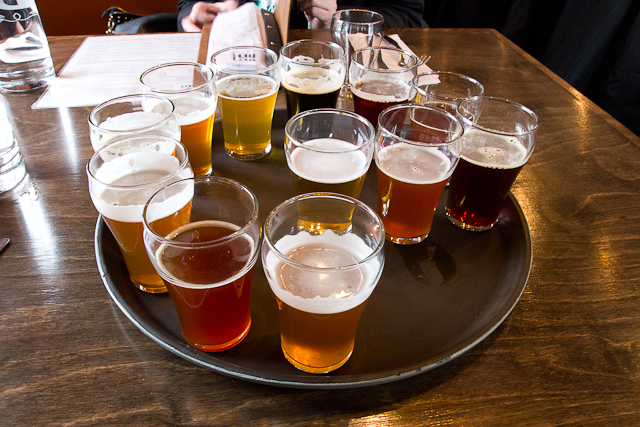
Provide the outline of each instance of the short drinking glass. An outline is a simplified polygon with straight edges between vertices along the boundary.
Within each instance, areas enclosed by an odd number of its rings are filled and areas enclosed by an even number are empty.
[[[412,86],[415,98],[417,104],[437,107],[442,108],[455,115],[457,107],[460,101],[471,97],[483,95],[484,91],[483,85],[475,79],[464,75],[448,72],[439,72],[435,71],[420,74],[415,77],[412,82]]]

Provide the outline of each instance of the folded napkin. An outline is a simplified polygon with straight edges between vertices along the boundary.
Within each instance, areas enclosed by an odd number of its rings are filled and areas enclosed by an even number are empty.
[[[408,52],[413,53],[413,52],[400,37],[399,35],[395,34],[388,36],[392,39],[399,45],[401,49]],[[421,64],[417,70],[417,74],[425,73],[433,70],[425,64]],[[383,43],[381,44],[382,46],[397,47],[383,39]],[[436,81],[437,83],[437,76]]]

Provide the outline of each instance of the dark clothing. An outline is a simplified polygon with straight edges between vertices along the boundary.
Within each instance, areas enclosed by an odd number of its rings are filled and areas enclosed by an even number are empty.
[[[383,15],[386,28],[401,28],[422,27],[426,25],[422,19],[424,8],[424,0],[337,0],[338,10],[354,8],[361,8],[375,11]],[[304,14],[299,8],[299,4],[297,0],[292,0],[291,5],[290,28],[308,28],[308,22]],[[179,11],[178,18],[178,27],[179,31],[183,31],[181,23],[182,19],[190,13],[193,6],[196,2],[202,0],[178,0],[178,7]],[[239,0],[239,6],[249,1],[247,0]],[[218,2],[220,0],[206,0],[212,3]]]

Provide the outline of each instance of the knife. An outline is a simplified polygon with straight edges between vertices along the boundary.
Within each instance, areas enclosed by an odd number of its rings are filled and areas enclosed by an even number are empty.
[[[399,44],[399,43],[389,36],[387,35],[386,35],[383,37],[385,41],[394,47],[398,49],[404,50],[403,49]]]
[[[10,241],[10,239],[8,238],[0,238],[0,252],[5,248]]]

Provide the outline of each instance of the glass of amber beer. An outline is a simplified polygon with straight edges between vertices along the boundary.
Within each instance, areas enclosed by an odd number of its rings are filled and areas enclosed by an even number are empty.
[[[377,211],[384,221],[387,239],[396,244],[415,244],[425,240],[430,231],[433,218],[439,199],[448,180],[457,165],[463,128],[459,121],[451,114],[439,108],[404,104],[388,108],[380,114],[375,149],[378,189]]]
[[[504,99],[482,96],[462,100],[458,107],[458,116],[465,129],[460,160],[457,168],[451,178],[447,200],[447,215],[452,223],[464,229],[476,231],[488,230],[496,224],[503,205],[517,176],[533,152],[535,141],[535,134],[539,125],[539,119],[535,113],[523,105]]]
[[[411,53],[399,49],[384,47],[375,47],[357,50],[352,57],[349,72],[349,79],[351,90],[353,94],[354,111],[369,120],[373,125],[377,127],[379,114],[388,107],[409,101],[411,93],[411,82],[416,74],[417,57]]]
[[[134,135],[163,135],[177,140],[181,140],[181,130],[175,112],[175,106],[169,99],[153,94],[139,94],[137,95],[128,95],[112,99],[97,106],[92,110],[87,119],[89,124],[91,144],[95,151],[112,142]]]
[[[414,77],[411,84],[414,92],[414,99],[417,104],[437,107],[442,108],[455,115],[457,107],[460,101],[471,97],[483,95],[484,91],[483,85],[478,81],[465,75],[448,72],[442,72],[434,71],[420,74]]]
[[[211,57],[212,66],[215,70],[216,80],[219,96],[218,105],[221,115],[225,149],[228,155],[239,160],[255,160],[266,156],[271,150],[271,128],[276,98],[279,87],[279,76],[277,68],[277,54],[271,50],[259,47],[232,47],[217,52]]]
[[[203,351],[212,352],[222,351],[233,347],[242,341],[249,331],[251,323],[250,306],[250,295],[253,269],[258,257],[260,242],[260,225],[258,221],[258,202],[254,194],[243,185],[235,181],[219,177],[197,177],[176,182],[160,190],[150,198],[144,209],[144,243],[152,263],[164,281],[177,311],[183,336],[190,345]]]
[[[102,216],[117,242],[128,269],[130,277],[134,285],[145,292],[154,293],[167,292],[166,287],[149,260],[142,239],[143,228],[142,221],[143,208],[148,199],[159,189],[175,181],[193,176],[186,149],[179,141],[159,135],[138,136],[134,135],[114,142],[98,150],[92,157],[87,165],[87,171],[90,194],[95,207]]]
[[[281,337],[281,346],[286,359],[295,367],[308,373],[326,373],[337,369],[345,364],[353,352],[358,324],[366,302],[376,286],[382,272],[384,263],[384,228],[382,222],[373,210],[356,199],[333,193],[311,193],[292,198],[279,205],[267,217],[265,225],[265,238],[262,248],[262,262],[266,277],[278,303]],[[334,215],[346,210],[353,210],[351,224],[347,229],[337,233],[329,228],[321,234],[312,234],[297,227],[299,212],[321,205],[327,224],[334,222]]]
[[[211,147],[217,100],[217,95],[212,70],[207,66],[196,63],[168,63],[153,67],[143,73],[140,78],[143,93],[154,93],[170,99],[175,105],[177,118],[181,128],[181,141],[187,148],[190,160],[195,176],[209,175],[212,171],[211,154]]]
[[[285,89],[288,117],[290,118],[299,113],[313,109],[324,108],[335,108],[340,90],[344,80],[346,66],[344,49],[335,43],[312,40],[302,40],[289,43],[281,48],[278,63],[281,79],[281,84]]]

